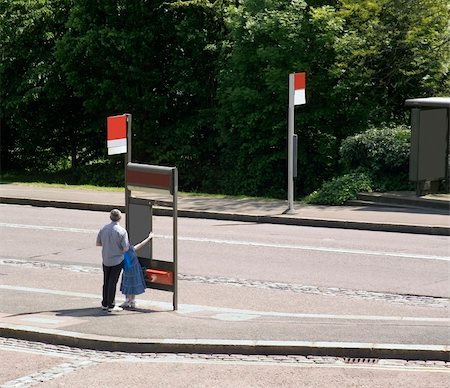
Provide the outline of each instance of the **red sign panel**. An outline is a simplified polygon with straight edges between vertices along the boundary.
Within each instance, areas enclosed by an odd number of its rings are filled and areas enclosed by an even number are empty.
[[[131,170],[129,167],[127,170],[126,181],[127,185],[132,186],[151,187],[161,189],[171,190],[172,184],[172,177],[171,175],[139,171]]]
[[[118,116],[111,116],[107,118],[107,140],[111,140],[122,139],[127,137],[127,115],[120,115]]]
[[[304,72],[300,72],[302,73],[295,73],[294,76],[294,90],[305,89],[306,87],[306,73]]]
[[[156,189],[167,190],[173,195],[174,190],[177,191],[176,172],[176,168],[133,163],[128,163],[126,169],[126,184],[131,190],[135,189],[129,187],[137,187],[145,189]]]
[[[168,271],[164,270],[148,269],[144,272],[146,272],[146,276],[148,281],[152,283],[156,283],[168,285],[173,285],[173,272]]]

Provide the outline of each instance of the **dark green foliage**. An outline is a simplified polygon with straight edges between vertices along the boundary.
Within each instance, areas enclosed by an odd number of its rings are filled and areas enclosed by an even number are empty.
[[[81,104],[79,99],[75,98],[63,78],[61,69],[54,55],[55,44],[64,32],[64,25],[67,20],[70,7],[70,0],[42,0],[36,1],[14,0],[0,0],[1,52],[0,74],[1,86],[0,90],[1,138],[1,159],[2,169],[15,168],[38,170],[59,164],[62,159],[72,158],[75,165],[83,153],[82,149],[76,147],[75,143],[83,136],[83,115],[78,115]]]
[[[87,130],[96,143],[95,150],[104,155],[105,124],[107,116],[127,112],[133,114],[133,161],[152,164],[175,165],[179,168],[180,186],[187,190],[201,189],[209,177],[214,176],[216,147],[214,128],[214,108],[218,54],[217,48],[222,32],[220,10],[211,6],[208,1],[183,2],[154,0],[146,1],[124,0],[118,6],[116,0],[109,0],[93,3],[87,0],[79,0],[72,9],[68,25],[69,29],[59,43],[57,54],[64,67],[69,84],[73,87],[77,95],[83,98],[85,109],[92,120]]]
[[[97,183],[110,182],[101,160],[123,163],[123,159],[106,157],[106,117],[113,114],[133,113],[133,162],[178,166],[181,190],[282,197],[286,196],[288,73],[298,71],[307,71],[307,105],[296,108],[296,131],[299,136],[297,194],[307,194],[340,172],[339,148],[343,139],[384,122],[399,125],[407,124],[409,110],[403,106],[406,98],[449,94],[450,34],[448,28],[449,0],[295,0],[190,0],[184,1],[168,0],[0,0],[0,27],[2,46],[0,101],[1,171],[64,171],[70,181]],[[364,168],[371,174],[374,188],[402,187],[407,180],[403,162],[403,149],[385,139],[371,158],[373,165],[348,144],[349,152],[344,157],[349,169]]]
[[[319,190],[315,191],[305,198],[305,203],[324,205],[341,205],[351,199],[355,199],[358,192],[368,192],[372,191],[370,178],[367,174],[361,173],[350,173],[337,178],[333,178],[331,181],[325,182]]]
[[[108,160],[81,166],[74,171],[71,175],[73,183],[79,185],[89,185],[113,187],[124,187],[124,168],[123,159],[118,157],[114,157]]]
[[[372,128],[362,133],[346,138],[340,148],[340,162],[346,174],[330,181],[325,182],[319,190],[315,191],[304,200],[309,203],[328,205],[339,205],[350,199],[356,198],[356,193],[367,191],[390,191],[412,189],[408,179],[408,171],[410,140],[410,130],[404,126],[390,127],[384,126],[379,128]]]
[[[378,128],[372,128],[360,134],[349,137],[343,141],[340,149],[341,163],[346,171],[362,170],[371,176],[374,190],[398,190],[410,188],[408,177],[410,142],[411,131],[404,126],[390,127],[385,126]]]
[[[342,143],[340,150],[341,162],[347,170],[355,169],[360,167],[366,169],[379,173],[383,171],[391,171],[389,172],[404,171],[408,168],[408,163],[411,131],[406,126],[388,127],[384,126],[379,128],[372,128],[362,133],[346,138]]]
[[[404,122],[407,111],[404,107],[404,99],[409,98],[448,94],[450,83],[449,69],[450,49],[448,22],[450,10],[448,0],[380,0],[376,1],[364,0],[360,1],[342,0],[340,8],[323,7],[313,10],[313,19],[319,31],[334,52],[333,62],[329,68],[329,75],[332,87],[329,98],[336,104],[335,108],[342,121],[342,139],[359,131],[370,123],[377,125],[384,122]]]
[[[114,157],[107,160],[97,161],[86,165],[80,166],[77,169],[67,168],[44,169],[39,171],[33,170],[32,173],[21,170],[11,170],[1,175],[1,182],[40,182],[69,185],[89,185],[109,187],[124,187],[124,169],[123,158]]]
[[[301,56],[294,56],[295,49],[301,52],[305,51],[305,3],[301,1],[248,0],[229,15],[228,22],[229,32],[226,47],[222,54],[222,69],[219,76],[218,97],[219,106],[218,120],[221,155],[220,189],[227,194],[238,194],[276,196],[282,196],[285,190],[286,148],[287,83],[289,71],[294,71],[298,66],[305,67],[301,62]]]

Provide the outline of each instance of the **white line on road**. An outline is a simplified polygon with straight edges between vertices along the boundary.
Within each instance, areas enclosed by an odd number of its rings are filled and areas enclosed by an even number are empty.
[[[211,242],[221,244],[254,246],[271,248],[292,249],[339,253],[364,255],[383,256],[406,258],[410,258],[430,260],[450,261],[450,257],[431,255],[425,255],[409,253],[403,253],[380,251],[359,250],[329,247],[318,247],[301,245],[279,244],[262,243],[247,241],[224,240],[220,240],[201,238],[193,238],[179,237],[179,240],[184,240],[200,242]]]
[[[367,321],[415,322],[445,324],[450,323],[450,318],[430,317],[387,316],[365,315],[348,315],[326,314],[289,313],[266,311],[260,311],[209,306],[186,304],[179,304],[179,308],[178,313],[182,314],[203,313],[221,314],[220,318],[214,317],[216,319],[225,320],[224,314],[229,314],[230,319],[225,319],[231,321],[236,320],[236,315],[246,316],[250,319],[261,317],[295,318],[312,319],[346,320]],[[0,285],[0,289],[13,291],[48,294],[69,297],[75,297],[99,300],[99,295],[84,293],[45,289],[5,285]],[[165,310],[171,310],[173,306],[169,303],[163,302],[138,300],[139,305],[150,306]]]
[[[76,233],[86,233],[90,234],[99,232],[96,230],[85,229],[65,227],[49,226],[38,225],[20,224],[4,223],[0,223],[0,227],[8,228],[29,229],[35,230],[56,231]]]
[[[401,258],[409,258],[426,260],[445,261],[450,261],[450,256],[427,255],[410,253],[380,251],[362,250],[350,249],[331,247],[319,247],[303,245],[279,244],[262,243],[251,241],[226,240],[205,238],[187,237],[178,236],[178,240],[185,241],[231,245],[239,245],[281,249],[290,249],[337,253],[376,256],[383,256]],[[0,227],[25,229],[42,230],[77,233],[85,233],[90,234],[97,233],[98,230],[63,227],[5,223],[0,223]],[[172,239],[172,236],[155,234],[155,238]]]

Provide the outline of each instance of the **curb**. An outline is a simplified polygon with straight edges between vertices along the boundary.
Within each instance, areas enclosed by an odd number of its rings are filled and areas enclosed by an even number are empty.
[[[124,212],[126,206],[122,205],[101,204],[95,203],[87,203],[67,201],[42,200],[38,199],[19,198],[7,197],[0,197],[0,203],[8,204],[21,205],[26,205],[38,207],[47,207],[62,208],[78,210],[104,211],[109,212],[113,206]]]
[[[305,218],[293,218],[285,215],[281,216],[270,216],[243,214],[199,211],[183,210],[178,209],[178,217],[236,221],[290,225],[314,227],[319,227],[375,231],[393,232],[402,233],[433,235],[450,236],[450,227],[403,224],[395,224],[363,222],[319,219]],[[102,211],[109,212],[111,207],[115,207],[125,213],[125,205],[120,205],[104,204],[46,200],[5,197],[0,197],[0,203],[22,205],[29,205],[39,207],[46,207],[63,208],[79,210]],[[155,206],[152,213],[157,216],[172,216],[172,210]]]
[[[447,201],[433,199],[429,199],[413,198],[398,198],[394,196],[386,195],[381,196],[371,193],[357,193],[357,200],[365,201],[375,205],[387,205],[405,207],[410,207],[440,210],[450,211],[450,203]]]
[[[58,330],[46,330],[25,326],[3,325],[0,328],[0,336],[7,338],[13,338],[23,340],[102,351],[112,351],[130,353],[185,353],[218,354],[271,355],[327,356],[332,357],[365,358],[440,361],[450,362],[450,346],[440,345],[418,345],[363,343],[337,342],[278,341],[254,340],[168,339],[148,339],[122,338],[84,334],[80,333]]]

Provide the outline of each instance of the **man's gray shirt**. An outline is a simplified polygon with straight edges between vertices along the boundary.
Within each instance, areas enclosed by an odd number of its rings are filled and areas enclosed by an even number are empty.
[[[123,252],[129,249],[129,241],[127,231],[116,222],[112,222],[104,226],[99,232],[97,236],[97,245],[101,244],[102,248],[103,265],[110,267],[120,264],[123,260]]]

